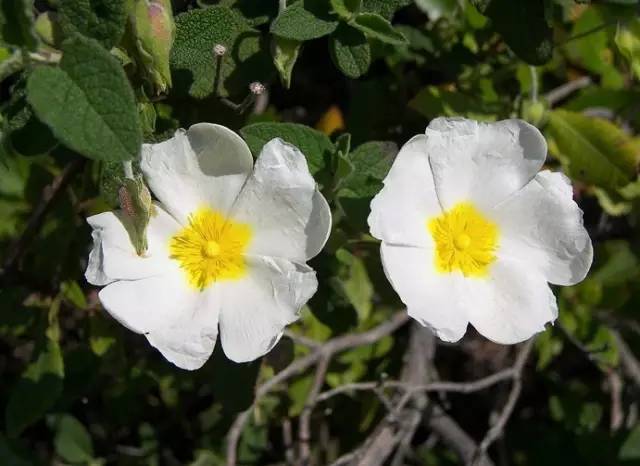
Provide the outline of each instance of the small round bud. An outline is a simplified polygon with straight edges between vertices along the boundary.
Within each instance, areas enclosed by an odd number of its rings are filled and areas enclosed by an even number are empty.
[[[258,82],[252,82],[249,86],[249,88],[252,94],[256,95],[260,95],[264,93],[266,89],[266,88],[262,83]]]
[[[220,44],[216,44],[213,48],[214,55],[221,57],[225,55],[227,51],[226,47],[224,45]]]

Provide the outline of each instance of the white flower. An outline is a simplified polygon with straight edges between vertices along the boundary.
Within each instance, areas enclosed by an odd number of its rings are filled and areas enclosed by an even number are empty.
[[[276,138],[265,145],[255,165],[248,146],[236,133],[222,126],[203,123],[177,132],[173,138],[159,144],[143,146],[141,168],[150,188],[158,200],[148,228],[148,251],[144,257],[137,256],[123,223],[127,219],[119,212],[107,212],[88,218],[93,230],[94,247],[90,254],[86,277],[91,284],[105,287],[98,293],[102,304],[109,313],[132,331],[140,333],[170,361],[181,368],[198,369],[212,354],[219,330],[222,347],[229,358],[237,362],[253,360],[268,352],[278,341],[285,326],[298,318],[300,309],[317,290],[316,273],[304,263],[321,251],[330,233],[331,215],[326,200],[317,190],[303,154],[295,147]]]
[[[415,136],[401,150],[384,182],[384,189],[372,200],[369,222],[372,235],[381,240],[381,256],[386,275],[408,309],[410,316],[434,330],[441,339],[452,342],[461,339],[469,322],[484,336],[498,343],[509,344],[520,342],[543,330],[546,323],[555,321],[558,312],[556,300],[547,282],[559,285],[572,285],[584,279],[592,263],[593,253],[590,239],[583,225],[582,212],[572,199],[572,186],[564,175],[547,171],[538,172],[546,158],[547,148],[544,138],[535,127],[521,120],[508,120],[490,124],[461,119],[438,118],[432,121],[424,135]]]

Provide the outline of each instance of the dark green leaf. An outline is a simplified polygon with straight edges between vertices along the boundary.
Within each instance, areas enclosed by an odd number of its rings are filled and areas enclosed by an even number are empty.
[[[356,17],[354,21],[351,24],[356,28],[360,30],[369,37],[373,38],[392,45],[405,45],[408,41],[401,33],[394,29],[390,22],[378,14],[372,13],[362,13]]]
[[[507,44],[519,58],[532,65],[542,65],[551,59],[553,48],[553,32],[546,19],[545,12],[544,0],[528,0],[524,1],[502,0],[492,0],[482,1],[473,1],[477,8],[492,20],[493,27],[499,32]]]
[[[636,425],[636,427],[631,431],[622,445],[620,449],[618,457],[620,460],[627,461],[640,460],[640,425]]]
[[[292,123],[258,123],[244,127],[240,132],[249,146],[253,154],[257,157],[265,144],[275,138],[281,138],[285,141],[298,147],[306,157],[310,170],[313,175],[325,167],[326,161],[333,153],[335,149],[334,145],[328,137],[322,133],[306,126]]]
[[[340,197],[351,198],[360,198],[371,197],[377,193],[382,187],[382,181],[387,174],[396,155],[398,150],[396,145],[391,142],[372,141],[361,145],[349,154],[348,160],[353,164],[353,172],[348,177],[344,179],[340,186]]]
[[[278,16],[271,25],[271,32],[279,36],[290,39],[301,41],[312,40],[329,34],[337,28],[338,24],[337,18],[330,15],[328,2],[324,2],[321,0],[302,0],[289,6],[283,11]]]
[[[330,0],[331,6],[334,12],[342,18],[348,21],[355,14],[359,13],[362,6],[362,0]]]
[[[59,67],[39,67],[30,76],[27,87],[27,97],[39,118],[49,126],[57,137],[73,150],[92,159],[118,161],[138,158],[142,140],[141,130],[133,92],[123,71],[117,60],[92,39],[77,36],[63,44],[63,57]]]
[[[351,78],[358,78],[368,71],[371,61],[371,52],[369,44],[364,34],[358,30],[345,24],[341,24],[336,31],[330,38],[330,50],[332,58],[337,67],[347,76]]]
[[[33,4],[33,0],[0,0],[0,43],[16,47],[25,48],[29,50],[34,50],[38,44],[38,40],[34,29]]]
[[[57,421],[55,427],[56,432],[54,440],[54,444],[57,454],[65,460],[71,463],[86,463],[93,459],[93,446],[91,438],[86,428],[75,417],[68,415],[62,415]]]
[[[46,345],[39,352],[34,362],[30,364],[16,385],[12,388],[5,414],[6,418],[7,433],[12,437],[18,436],[24,429],[40,419],[54,404],[62,392],[64,372],[64,365],[60,348],[57,343],[47,339]]]
[[[367,12],[379,14],[388,20],[391,20],[396,11],[403,7],[411,4],[414,0],[363,0],[362,9],[363,12]]]
[[[60,0],[59,13],[60,25],[64,34],[69,37],[77,33],[96,39],[108,49],[118,44],[123,36],[127,16],[126,7],[126,0]]]

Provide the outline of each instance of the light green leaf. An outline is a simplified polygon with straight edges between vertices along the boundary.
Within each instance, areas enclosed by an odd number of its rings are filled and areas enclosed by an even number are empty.
[[[354,21],[350,24],[361,31],[367,36],[392,45],[403,45],[407,44],[407,40],[401,33],[394,29],[390,22],[380,15],[373,13],[362,13],[356,17]]]
[[[75,417],[68,415],[62,415],[57,420],[55,424],[55,431],[54,444],[56,452],[62,459],[71,463],[87,463],[93,459],[93,447],[92,440],[89,433],[82,423],[79,422]]]
[[[560,159],[569,175],[573,178],[582,180],[600,187],[612,189],[622,187],[636,177],[637,152],[632,139],[623,132],[620,128],[608,121],[564,110],[556,110],[551,112],[548,127],[558,149]]]
[[[188,92],[195,98],[204,98],[213,92],[216,78],[219,84],[219,94],[223,96],[237,92],[241,89],[246,93],[249,82],[264,74],[260,69],[251,68],[251,76],[245,77],[246,71],[240,76],[240,64],[256,58],[263,60],[272,68],[266,47],[261,47],[260,34],[252,30],[245,20],[235,11],[225,7],[211,7],[211,8],[192,10],[176,16],[176,38],[171,56],[172,67],[176,70],[184,70],[190,73],[192,81]],[[227,48],[227,53],[219,59],[214,56],[213,47],[218,44]],[[233,83],[228,79],[233,72]],[[263,57],[257,54],[264,49]]]
[[[33,4],[33,0],[0,0],[0,43],[11,46],[34,50],[38,44],[38,39],[34,29]]]
[[[354,15],[360,12],[362,5],[362,0],[330,0],[331,5],[333,12],[342,18],[346,20],[350,20]]]
[[[79,309],[85,309],[87,306],[87,302],[84,293],[78,284],[75,280],[68,280],[60,284],[60,290],[64,298],[72,304]]]
[[[257,157],[265,144],[275,138],[281,138],[285,141],[298,147],[306,157],[311,173],[315,174],[324,168],[328,160],[336,149],[330,139],[325,134],[303,125],[291,123],[256,123],[243,128],[240,132],[250,148],[253,154]]]
[[[332,59],[338,68],[347,76],[354,79],[358,78],[368,71],[371,61],[371,52],[369,44],[364,34],[360,31],[346,24],[341,24],[336,31],[330,38],[330,51]]]
[[[27,86],[27,98],[39,118],[48,125],[59,139],[72,149],[87,157],[98,160],[122,161],[137,158],[141,147],[142,137],[133,91],[118,61],[94,40],[78,36],[63,43],[63,56],[59,67],[38,67],[30,76]]]
[[[96,39],[103,44],[105,48],[110,49],[119,43],[124,33],[127,16],[125,0],[60,0],[59,11],[60,26],[64,35],[69,37],[77,33]]]
[[[274,36],[273,43],[273,58],[274,64],[279,73],[280,78],[283,85],[286,89],[290,88],[292,72],[300,52],[301,46],[301,42],[295,40],[283,38],[278,36]]]
[[[51,409],[62,392],[64,372],[64,365],[60,347],[53,341],[48,339],[37,355],[35,361],[29,365],[19,381],[11,390],[5,414],[7,434],[11,437],[16,437],[26,428],[38,420]]]
[[[319,38],[329,34],[337,28],[338,24],[337,18],[330,15],[328,2],[321,0],[302,0],[289,6],[281,12],[271,25],[270,29],[272,33],[278,36],[299,41],[304,41]]]
[[[622,21],[618,23],[618,27],[615,38],[616,45],[622,54],[630,64],[631,68],[637,79],[640,79],[640,21],[637,17],[625,22]]]
[[[356,310],[360,322],[366,321],[370,315],[372,309],[373,287],[364,263],[360,258],[355,256],[345,249],[339,249],[336,253],[336,257],[346,268],[346,276],[340,278],[337,282],[340,288],[348,300]]]

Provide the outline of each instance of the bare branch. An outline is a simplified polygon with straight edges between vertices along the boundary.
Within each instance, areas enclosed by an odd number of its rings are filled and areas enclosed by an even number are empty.
[[[406,312],[397,312],[386,322],[366,332],[338,337],[326,342],[306,356],[296,360],[276,375],[257,388],[254,402],[251,407],[237,416],[227,435],[227,455],[226,462],[227,466],[235,466],[237,462],[237,447],[243,430],[255,405],[260,399],[273,390],[281,383],[303,372],[319,362],[321,358],[328,357],[348,349],[373,343],[385,336],[392,333],[402,326],[410,319]]]
[[[618,331],[612,329],[610,330],[613,335],[617,345],[620,357],[620,361],[625,372],[634,382],[640,388],[640,363]]]
[[[589,86],[593,83],[592,78],[585,76],[568,82],[548,92],[544,97],[551,107],[568,97],[575,92]]]
[[[311,452],[309,443],[311,436],[310,422],[312,411],[319,393],[322,388],[331,358],[330,354],[321,358],[316,368],[313,384],[302,412],[299,421],[299,464],[302,466],[308,466]]]
[[[486,455],[489,448],[503,433],[504,429],[510,418],[521,393],[522,385],[522,372],[533,347],[534,339],[532,338],[524,344],[519,352],[513,367],[513,384],[507,400],[497,420],[489,430],[480,444],[472,462],[474,465],[479,464],[478,459]]]

